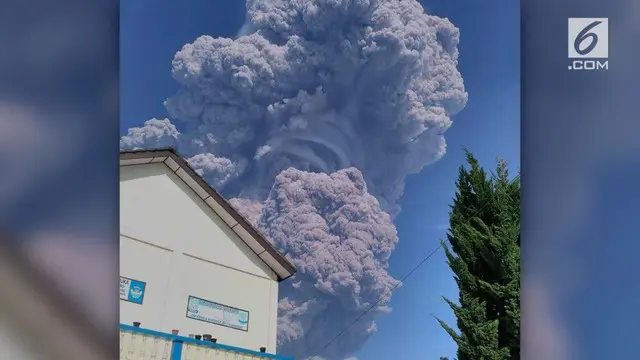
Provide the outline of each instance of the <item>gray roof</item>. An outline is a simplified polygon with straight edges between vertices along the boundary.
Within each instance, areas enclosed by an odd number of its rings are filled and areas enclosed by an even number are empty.
[[[294,275],[296,271],[293,265],[267,240],[263,234],[256,229],[241,215],[214,189],[172,148],[162,149],[120,151],[120,166],[125,166],[155,163],[163,163],[167,166],[195,192],[238,236],[265,264],[274,271],[280,282]]]

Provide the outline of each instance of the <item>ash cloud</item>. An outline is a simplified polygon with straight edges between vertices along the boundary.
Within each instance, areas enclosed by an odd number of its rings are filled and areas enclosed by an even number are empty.
[[[392,220],[399,210],[397,203],[403,192],[405,178],[437,160],[446,152],[444,133],[452,125],[452,116],[464,108],[467,98],[462,78],[457,69],[459,30],[446,19],[428,15],[416,0],[247,0],[247,22],[235,39],[201,36],[175,54],[171,73],[181,88],[164,104],[177,127],[167,120],[150,120],[141,128],[131,129],[121,142],[123,149],[174,145],[211,184],[217,185],[246,218],[262,230],[299,270],[295,278],[281,284],[278,327],[278,351],[302,359],[317,356],[330,360],[341,360],[353,355],[376,330],[375,317],[390,311],[387,298],[320,354],[319,349],[397,283],[387,272],[388,259],[398,240]]]
[[[142,127],[129,128],[127,135],[121,137],[120,142],[120,148],[133,150],[142,149],[150,149],[168,147],[176,147],[180,133],[169,119],[154,119],[146,120]]]
[[[248,164],[246,173],[234,180],[242,184],[243,196],[264,200],[279,172],[290,167],[308,171],[331,173],[353,165],[362,171],[372,193],[389,212],[397,213],[396,203],[402,194],[406,176],[417,173],[426,165],[440,158],[446,151],[444,133],[452,123],[451,117],[465,106],[467,97],[461,76],[457,69],[459,30],[447,20],[426,14],[418,2],[411,0],[337,0],[331,1],[256,0],[247,2],[249,32],[234,39],[203,36],[186,45],[174,56],[172,75],[181,86],[180,90],[165,102],[172,119],[179,119],[192,143],[194,153],[210,153],[238,161],[243,158]]]
[[[263,205],[257,225],[286,256],[291,259],[298,271],[294,278],[280,285],[280,293],[278,331],[278,350],[284,354],[289,354],[301,359],[312,356],[321,356],[327,359],[343,359],[357,351],[376,330],[375,316],[389,312],[389,290],[399,283],[387,273],[388,260],[398,241],[397,233],[389,215],[382,210],[376,198],[369,194],[362,174],[355,168],[344,169],[331,174],[312,173],[290,168],[278,175],[268,198]],[[352,326],[324,351],[318,353],[330,340],[382,297],[386,297],[370,311],[367,316]]]
[[[211,185],[218,190],[222,191],[226,183],[232,180],[243,172],[246,165],[240,162],[234,162],[226,158],[218,157],[210,153],[204,153],[195,155],[187,160],[190,166]]]
[[[257,227],[262,211],[263,205],[261,202],[243,198],[230,198],[229,202],[237,211],[255,227]]]

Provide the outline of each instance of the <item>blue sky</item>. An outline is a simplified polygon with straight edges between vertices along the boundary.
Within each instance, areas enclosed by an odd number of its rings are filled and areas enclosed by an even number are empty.
[[[454,124],[446,133],[448,151],[444,158],[407,180],[405,195],[400,201],[403,211],[396,220],[400,242],[390,261],[390,274],[400,279],[435,247],[445,235],[448,217],[448,206],[453,195],[458,166],[464,162],[463,147],[468,147],[485,166],[493,166],[496,157],[504,158],[516,172],[520,164],[520,66],[519,2],[489,1],[432,0],[422,2],[429,13],[449,18],[461,30],[460,67],[469,96],[468,106],[454,120]],[[170,74],[172,56],[185,44],[204,34],[233,37],[244,20],[244,2],[237,0],[191,0],[187,2],[172,0],[128,0],[121,2],[121,134],[151,118],[163,118],[168,116],[162,102],[178,89]],[[455,283],[440,250],[395,293],[392,301],[393,313],[378,320],[378,332],[356,356],[361,360],[406,359],[437,359],[441,356],[455,356],[455,345],[432,317],[436,315],[451,323],[456,322],[441,296],[457,299]]]

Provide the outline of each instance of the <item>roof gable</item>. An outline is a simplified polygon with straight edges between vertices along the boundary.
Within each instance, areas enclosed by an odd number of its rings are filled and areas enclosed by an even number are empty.
[[[120,166],[129,166],[145,164],[163,163],[172,171],[208,205],[224,222],[277,276],[279,282],[294,275],[296,271],[292,264],[257,230],[242,216],[215,190],[199,175],[193,169],[186,161],[173,150],[174,149],[140,150],[124,151],[120,152]]]

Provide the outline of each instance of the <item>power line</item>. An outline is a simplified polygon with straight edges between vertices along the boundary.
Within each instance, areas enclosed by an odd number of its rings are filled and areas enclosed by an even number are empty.
[[[404,276],[401,279],[398,283],[386,292],[371,306],[364,311],[361,315],[356,318],[348,325],[321,348],[316,354],[321,354],[325,350],[336,340],[343,334],[352,326],[360,320],[370,311],[374,308],[403,283],[407,279],[434,255],[443,245],[441,242],[437,247],[424,258],[410,271]],[[474,218],[476,216],[486,209],[491,203],[485,203],[482,207],[476,210],[473,214]]]
[[[352,326],[358,322],[361,319],[370,311],[374,308],[396,289],[409,277],[416,271],[443,246],[440,244],[431,252],[424,258],[408,273],[394,286],[384,294],[371,306],[359,316],[356,318],[347,326],[334,337],[324,346],[316,353],[319,354],[326,349],[337,339]]]

